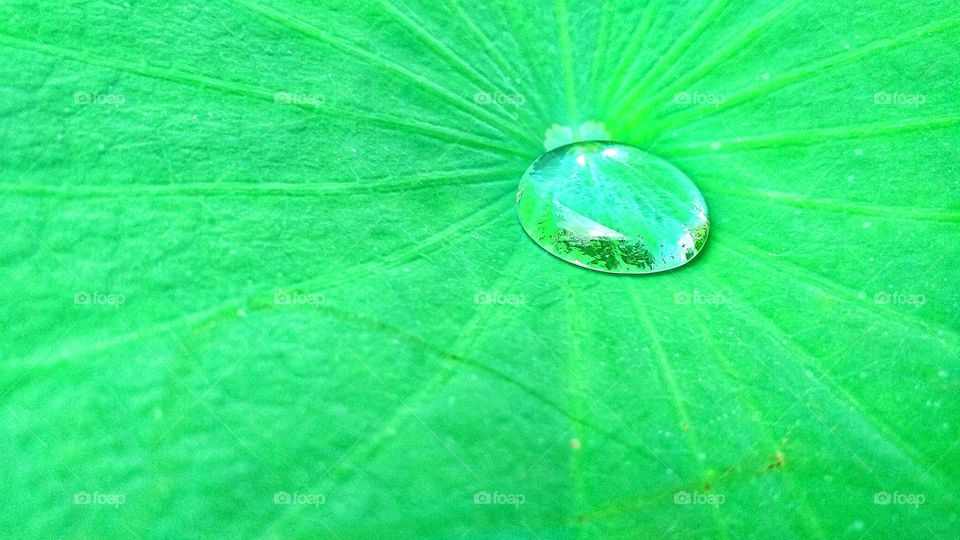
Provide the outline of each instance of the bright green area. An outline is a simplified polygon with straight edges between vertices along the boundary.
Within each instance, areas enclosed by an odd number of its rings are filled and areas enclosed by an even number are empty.
[[[0,535],[19,537],[637,538],[642,537],[955,537],[960,525],[959,273],[960,17],[955,0],[904,2],[814,0],[777,2],[690,1],[506,2],[137,1],[0,3],[0,458]],[[710,241],[695,262],[677,271],[629,278],[588,271],[544,254],[519,227],[513,196],[522,172],[542,153],[548,128],[601,121],[612,137],[671,161],[700,187],[712,215]],[[473,504],[482,490],[497,504]]]
[[[709,222],[705,201],[696,186],[678,169],[661,158],[631,146],[607,141],[587,141],[562,146],[545,153],[528,168],[521,179],[517,193],[518,218],[524,229],[536,243],[552,254],[573,264],[599,271],[624,274],[639,274],[670,270],[691,261],[703,247],[709,232]]]

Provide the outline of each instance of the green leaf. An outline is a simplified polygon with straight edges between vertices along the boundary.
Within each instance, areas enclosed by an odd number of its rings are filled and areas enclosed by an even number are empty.
[[[0,280],[0,428],[1,533],[21,537],[422,537],[531,538],[955,536],[960,527],[960,385],[958,307],[960,16],[954,1],[627,2],[466,2],[462,0],[349,3],[293,1],[131,2],[3,3],[0,7]],[[548,147],[600,134],[645,149],[681,168],[702,190],[712,217],[710,240],[697,260],[677,271],[645,276],[615,276],[584,270],[552,257],[530,241],[517,222],[513,193],[524,169]]]

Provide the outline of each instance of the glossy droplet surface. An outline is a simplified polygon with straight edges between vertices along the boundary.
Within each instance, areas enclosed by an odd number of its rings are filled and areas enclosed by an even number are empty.
[[[709,219],[705,202],[697,187],[678,169],[663,159],[632,146],[613,142],[591,141],[570,144],[553,149],[540,156],[527,170],[520,181],[517,194],[518,217],[526,233],[546,251],[566,261],[587,268],[610,273],[641,274],[670,270],[686,264],[702,250],[709,232]]]

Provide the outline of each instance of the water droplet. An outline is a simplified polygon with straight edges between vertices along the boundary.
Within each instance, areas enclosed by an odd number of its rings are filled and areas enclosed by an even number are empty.
[[[587,141],[606,140],[611,137],[605,126],[602,122],[588,121],[577,126],[571,127],[554,124],[545,132],[544,145],[546,151],[552,150],[558,147],[576,142]]]
[[[632,146],[613,142],[591,141],[570,144],[553,149],[540,156],[527,170],[520,181],[516,198],[520,222],[527,234],[546,251],[573,264],[599,271],[624,274],[642,274],[669,270],[686,264],[702,250],[709,232],[709,221],[705,201],[697,188],[681,171],[661,158]]]

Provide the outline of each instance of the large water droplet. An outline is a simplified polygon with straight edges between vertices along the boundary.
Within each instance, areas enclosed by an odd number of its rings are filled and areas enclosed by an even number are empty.
[[[520,181],[517,194],[518,215],[521,224],[529,236],[549,253],[574,264],[598,271],[626,274],[642,274],[669,270],[686,264],[702,250],[708,236],[709,222],[705,201],[697,188],[681,171],[661,158],[632,146],[613,142],[591,141],[570,144],[553,149],[540,156],[527,170]]]

